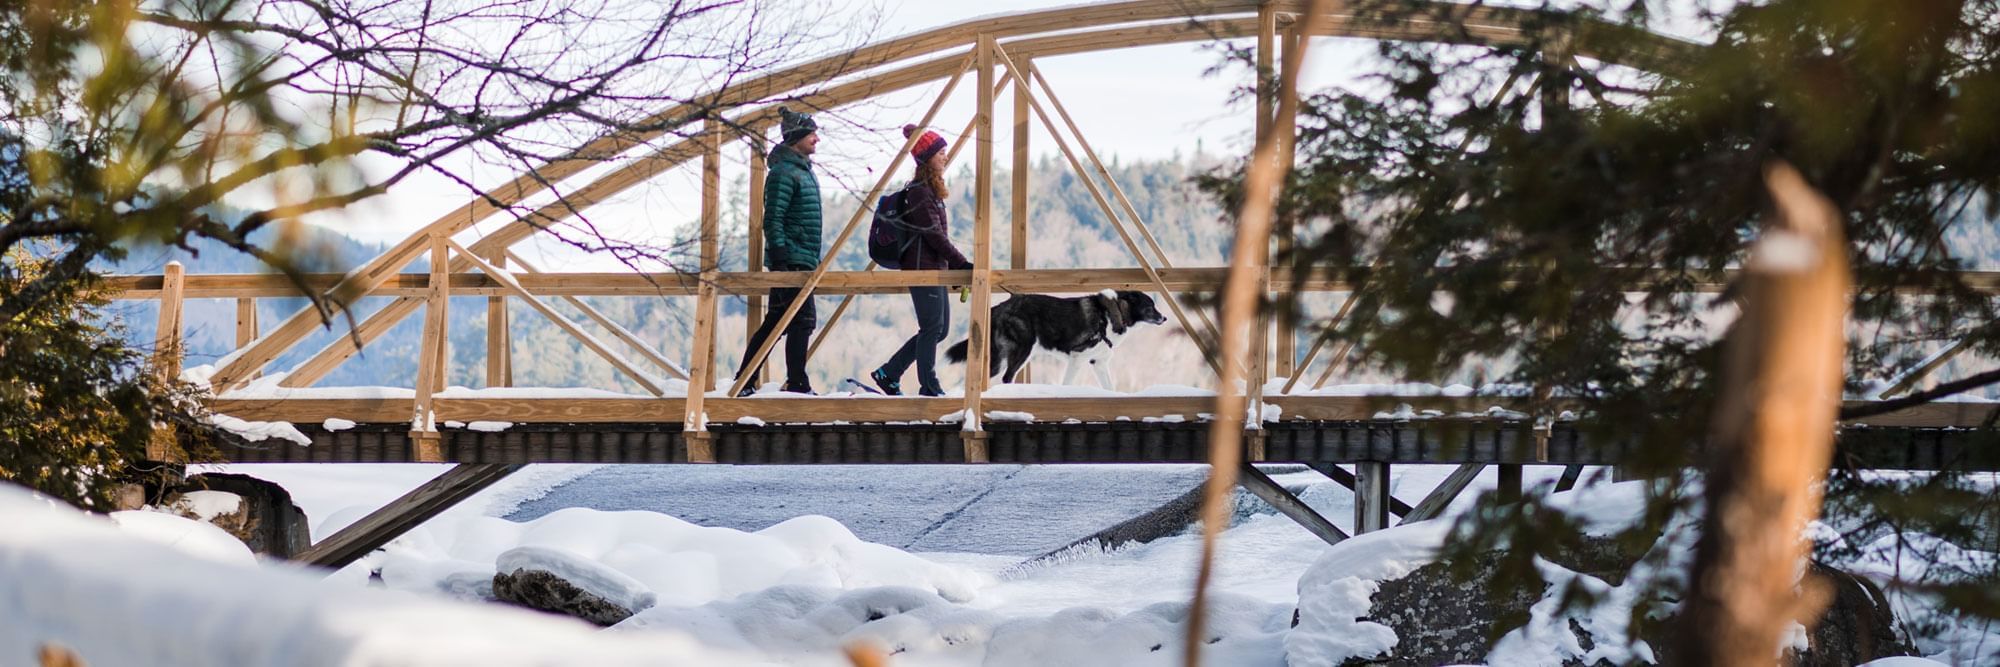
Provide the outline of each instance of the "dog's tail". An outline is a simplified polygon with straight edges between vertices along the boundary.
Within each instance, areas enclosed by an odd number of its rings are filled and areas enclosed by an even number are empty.
[[[966,360],[968,352],[968,341],[962,340],[946,350],[945,355],[948,361],[952,363],[962,363]]]

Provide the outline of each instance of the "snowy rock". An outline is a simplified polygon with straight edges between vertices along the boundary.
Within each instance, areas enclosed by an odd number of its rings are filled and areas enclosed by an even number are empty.
[[[570,616],[606,627],[614,625],[655,604],[656,596],[641,583],[617,571],[582,556],[559,549],[525,545],[500,554],[492,581],[492,595],[498,600],[537,610]]]
[[[288,558],[310,546],[310,534],[306,516],[293,502],[288,492],[274,483],[241,474],[221,473],[205,473],[192,476],[166,493],[166,497],[159,509],[188,518],[213,524],[243,542],[252,552],[278,558]]]

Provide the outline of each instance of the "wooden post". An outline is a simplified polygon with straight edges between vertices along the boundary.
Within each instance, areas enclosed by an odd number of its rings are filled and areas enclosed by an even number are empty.
[[[1497,476],[1497,487],[1498,499],[1504,503],[1515,503],[1521,501],[1523,494],[1523,485],[1524,467],[1520,464],[1497,464],[1494,466]]]
[[[765,182],[768,171],[766,149],[761,136],[754,136],[748,143],[750,148],[748,186],[746,272],[761,272],[764,252],[763,223]],[[755,331],[762,322],[765,311],[765,297],[759,293],[746,297],[745,333],[746,337]]]
[[[164,268],[154,351],[156,372],[165,381],[174,381],[180,376],[183,318],[183,298],[185,282],[184,266],[178,261],[169,261]]]
[[[1014,269],[1028,269],[1030,164],[1029,145],[1031,128],[1030,89],[1027,83],[1032,75],[1034,64],[1025,56],[1015,64],[1023,69],[1013,74],[1020,82],[1014,87],[1013,96],[1012,156],[1010,196],[1010,210],[1012,221],[1010,240],[1010,267]],[[1017,373],[1017,380],[1024,383],[1033,383],[1031,364],[1025,364]]]
[[[965,407],[963,430],[970,435],[965,439],[965,458],[967,462],[987,462],[988,454],[982,427],[981,396],[989,379],[991,279],[991,245],[993,172],[994,41],[990,34],[980,34],[975,52],[978,83],[977,109],[974,130],[975,165],[975,228],[972,259],[974,265],[971,290],[969,338],[964,387]]]
[[[154,350],[154,370],[163,383],[177,382],[180,375],[182,359],[183,299],[185,280],[184,266],[178,261],[169,261],[164,268]],[[170,426],[156,431],[149,440],[146,449],[146,458],[153,461],[169,462],[178,460],[177,434]]]
[[[420,462],[443,462],[441,439],[436,430],[432,406],[434,393],[439,389],[441,346],[448,330],[449,261],[448,238],[440,234],[430,237],[430,275],[425,304],[426,315],[422,332],[410,437],[413,442],[416,460]]]
[[[710,464],[715,460],[712,442],[707,431],[707,419],[704,407],[705,394],[714,387],[714,340],[719,297],[716,282],[719,272],[719,173],[721,124],[712,118],[704,122],[700,232],[700,271],[694,341],[689,366],[690,373],[683,426],[689,462]]]
[[[1267,4],[1259,9],[1259,26],[1257,48],[1257,82],[1256,129],[1260,136],[1275,119],[1274,84],[1277,78],[1273,66],[1276,45],[1277,13],[1273,7]],[[1298,373],[1296,332],[1293,326],[1296,295],[1276,303],[1277,313],[1270,319],[1277,325],[1268,335],[1275,335],[1274,348],[1275,362],[1270,372],[1287,379],[1288,387]],[[1274,235],[1279,257],[1291,257],[1294,231],[1286,220],[1277,220]]]
[[[235,348],[241,349],[255,340],[258,335],[257,307],[255,298],[238,298],[236,306]]]
[[[485,379],[487,387],[509,387],[513,385],[511,362],[511,340],[507,296],[497,295],[487,298],[487,325],[486,348],[487,358]],[[489,261],[496,268],[504,271],[507,259],[506,253],[502,252],[489,256]]]
[[[1390,464],[1385,462],[1364,461],[1355,463],[1355,534],[1363,534],[1389,528]]]

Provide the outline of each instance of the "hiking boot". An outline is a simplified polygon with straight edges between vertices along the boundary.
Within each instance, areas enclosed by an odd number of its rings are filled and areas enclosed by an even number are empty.
[[[918,395],[926,397],[940,397],[944,396],[944,392],[941,388],[931,387],[920,387]]]
[[[869,376],[871,380],[885,395],[894,396],[901,396],[900,381],[889,377],[879,368],[871,372]]]
[[[782,387],[780,391],[809,395],[817,395],[809,383],[795,383],[787,381]]]

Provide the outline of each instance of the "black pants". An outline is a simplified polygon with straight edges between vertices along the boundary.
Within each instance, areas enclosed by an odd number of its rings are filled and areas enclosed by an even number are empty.
[[[920,388],[925,393],[942,394],[936,371],[936,348],[946,335],[949,324],[949,307],[946,288],[941,286],[909,287],[919,329],[881,368],[883,374],[893,379],[900,378],[913,362],[917,368]]]
[[[816,315],[813,302],[809,297],[784,331],[787,380],[786,385],[790,387],[806,387],[810,385],[806,370],[806,360],[813,332],[816,326]],[[749,339],[739,369],[739,375],[746,372],[743,368],[750,362],[749,358],[772,334],[780,318],[800,292],[798,288],[772,288],[764,321]],[[753,389],[760,384],[762,365],[747,372],[751,380],[745,389]]]

